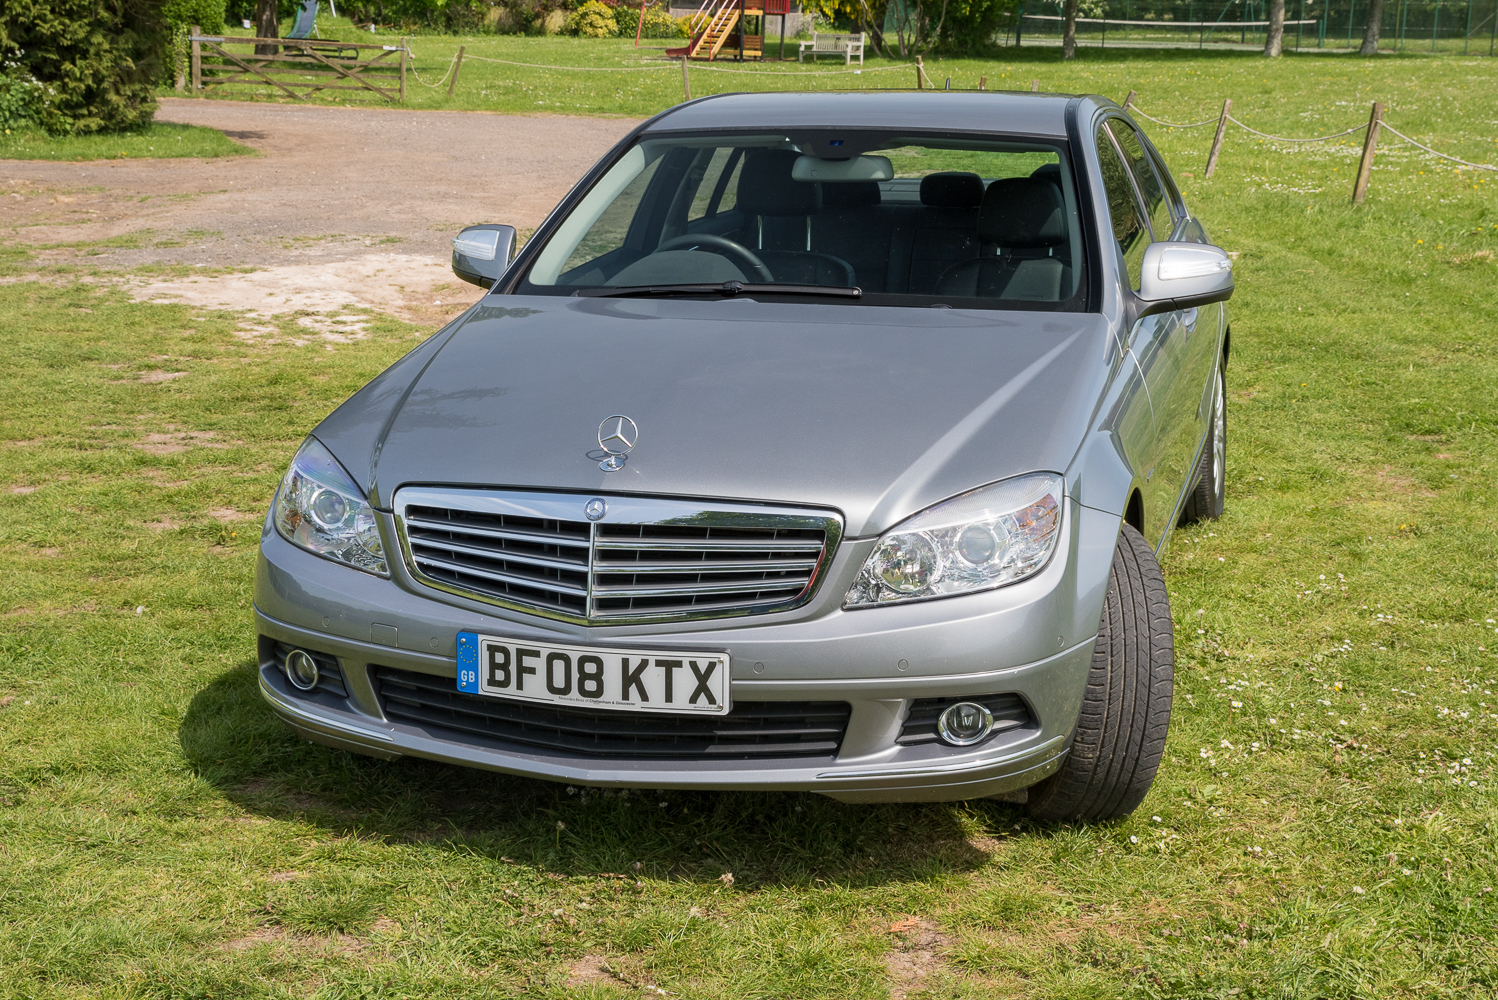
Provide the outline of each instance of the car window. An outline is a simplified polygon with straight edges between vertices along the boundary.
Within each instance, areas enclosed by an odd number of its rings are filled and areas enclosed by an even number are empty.
[[[1151,160],[1146,154],[1134,129],[1117,118],[1107,123],[1126,159],[1146,208],[1154,240],[1159,241],[1170,240],[1174,228],[1170,200],[1166,196]]]
[[[953,305],[958,307],[1084,309],[1086,256],[1076,186],[1064,145],[1027,139],[926,136],[882,130],[841,130],[824,134],[677,134],[642,139],[599,179],[540,245],[518,291],[536,294],[574,294],[582,290],[733,283],[859,288],[860,297],[839,297],[838,304]]]
[[[1124,258],[1130,287],[1139,291],[1142,259],[1145,247],[1152,241],[1124,163],[1104,128],[1100,128],[1098,134],[1098,149],[1102,176],[1112,224],[1113,235]]]

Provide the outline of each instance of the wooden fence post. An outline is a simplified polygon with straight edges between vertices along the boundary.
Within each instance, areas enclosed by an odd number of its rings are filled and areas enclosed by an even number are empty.
[[[199,25],[191,25],[191,67],[192,89],[195,93],[201,90],[202,85],[201,64],[201,43],[197,40],[201,33]]]
[[[920,90],[924,88],[924,80],[923,61],[922,56],[918,55],[915,57],[916,79],[916,89]]]
[[[450,81],[447,93],[448,98],[452,96],[459,75],[466,46],[461,45],[457,54]]]
[[[1205,171],[1205,177],[1210,178],[1215,170],[1222,145],[1224,140],[1232,103],[1231,99],[1225,99],[1213,142],[1210,151]]]
[[[1381,102],[1375,102],[1372,106],[1370,118],[1365,137],[1365,141],[1352,195],[1352,203],[1356,206],[1364,201],[1371,177],[1371,168],[1375,154],[1384,106]]]
[[[1125,111],[1130,110],[1137,95],[1137,91],[1130,89],[1122,106]]]
[[[682,59],[682,72],[685,100],[690,102],[691,98],[690,84],[688,70],[688,58],[685,54]]]
[[[407,65],[409,54],[409,48],[406,37],[402,37],[401,43],[399,98],[401,103],[405,103],[406,93],[406,77]]]

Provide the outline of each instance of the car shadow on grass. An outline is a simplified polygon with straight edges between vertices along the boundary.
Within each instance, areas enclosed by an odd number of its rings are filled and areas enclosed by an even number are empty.
[[[985,863],[995,842],[987,830],[1010,830],[1024,819],[1016,807],[995,802],[850,805],[809,793],[606,790],[521,778],[412,758],[384,761],[303,741],[275,716],[259,695],[257,665],[251,661],[227,671],[193,697],[178,732],[189,765],[246,812],[273,819],[309,823],[336,835],[431,845],[570,875],[620,874],[710,882],[731,873],[738,886],[824,883],[859,887],[974,870]]]

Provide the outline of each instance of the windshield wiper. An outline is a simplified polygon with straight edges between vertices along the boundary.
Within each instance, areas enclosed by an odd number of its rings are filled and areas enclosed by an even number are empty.
[[[861,299],[862,291],[860,287],[770,283],[748,283],[737,281],[728,281],[718,284],[667,284],[585,289],[578,290],[574,295],[589,297],[641,297],[687,295],[716,295],[730,297],[745,293]]]

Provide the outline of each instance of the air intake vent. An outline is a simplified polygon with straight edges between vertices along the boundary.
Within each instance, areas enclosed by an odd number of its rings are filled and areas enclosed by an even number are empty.
[[[841,535],[841,520],[827,512],[616,497],[604,498],[605,512],[595,523],[582,515],[590,496],[491,491],[408,488],[396,494],[398,523],[410,567],[421,582],[468,597],[577,622],[649,622],[763,613],[796,607],[808,600]]]
[[[456,690],[454,679],[384,667],[373,668],[380,704],[387,718],[419,727],[438,737],[459,740],[476,736],[489,740],[606,757],[695,758],[832,757],[838,752],[851,711],[847,702],[738,702],[726,717],[710,717],[565,708],[465,694]]]

